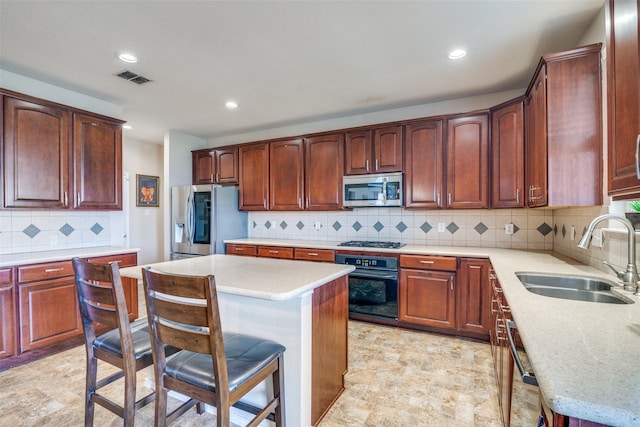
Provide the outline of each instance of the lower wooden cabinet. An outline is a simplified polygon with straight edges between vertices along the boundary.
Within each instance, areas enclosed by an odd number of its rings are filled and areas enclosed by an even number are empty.
[[[257,256],[257,245],[231,244],[226,244],[225,254],[230,255],[254,256]]]
[[[455,329],[455,272],[448,272],[406,269],[402,269],[400,275],[399,310],[399,320],[410,323],[447,329]]]
[[[258,256],[261,257],[273,258],[284,259],[293,259],[293,255],[294,249],[291,247],[266,246],[265,246],[258,246]]]
[[[14,355],[17,351],[17,345],[15,326],[15,288],[13,278],[13,268],[0,268],[0,360]]]
[[[458,302],[457,319],[457,326],[459,331],[463,331],[475,335],[479,338],[487,339],[489,332],[491,321],[490,307],[491,295],[491,288],[488,282],[490,263],[488,259],[478,259],[462,258],[460,262],[458,278],[458,289],[457,298]]]
[[[333,263],[335,260],[335,251],[327,249],[296,248],[295,247],[294,254],[294,259],[299,260],[311,261],[324,262],[329,262]]]

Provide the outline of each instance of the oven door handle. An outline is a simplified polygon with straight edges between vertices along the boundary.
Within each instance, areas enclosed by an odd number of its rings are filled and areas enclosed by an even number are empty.
[[[517,352],[515,341],[512,334],[511,330],[517,329],[515,321],[510,320],[506,320],[506,328],[507,336],[511,353],[514,361],[521,375],[523,382],[531,385],[538,386],[538,383],[534,373],[526,371],[520,358]]]
[[[397,273],[390,273],[386,272],[380,273],[370,270],[366,270],[356,269],[348,275],[351,277],[365,278],[378,279],[386,279],[397,280]]]

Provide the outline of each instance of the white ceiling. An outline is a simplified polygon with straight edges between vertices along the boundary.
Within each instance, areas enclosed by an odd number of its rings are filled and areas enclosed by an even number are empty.
[[[399,1],[78,1],[0,0],[0,65],[3,69],[120,105],[133,128],[128,135],[139,140],[161,143],[164,131],[170,129],[205,138],[245,132],[526,87],[541,54],[574,47],[600,11],[605,0]],[[154,81],[141,86],[113,76],[127,68]],[[139,56],[139,63],[128,65],[116,59],[115,51],[131,51]],[[449,50],[463,46],[470,53],[455,63],[445,58]],[[227,111],[223,104],[231,98],[241,105],[236,111]]]

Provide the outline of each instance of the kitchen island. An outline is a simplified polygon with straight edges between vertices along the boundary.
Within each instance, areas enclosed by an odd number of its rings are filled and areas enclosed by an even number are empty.
[[[344,389],[343,377],[347,369],[347,276],[354,268],[350,266],[332,264],[219,255],[211,255],[147,265],[156,270],[172,274],[205,275],[211,274],[215,276],[222,325],[225,331],[249,334],[276,341],[285,346],[284,361],[285,383],[284,390],[286,423],[291,426],[314,426]],[[249,403],[263,405],[266,401],[266,388],[262,383],[246,398]],[[121,269],[121,276],[142,279],[142,266]],[[234,416],[243,416],[238,410]]]

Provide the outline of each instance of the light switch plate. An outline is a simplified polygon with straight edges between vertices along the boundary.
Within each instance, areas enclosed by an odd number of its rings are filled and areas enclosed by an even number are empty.
[[[438,232],[444,232],[445,230],[445,223],[443,222],[439,222],[438,225]]]
[[[602,229],[596,229],[593,231],[591,243],[594,247],[602,248],[603,247],[603,243],[604,237]]]
[[[506,235],[513,235],[514,233],[514,224],[512,223],[508,223],[504,225],[504,230]]]

